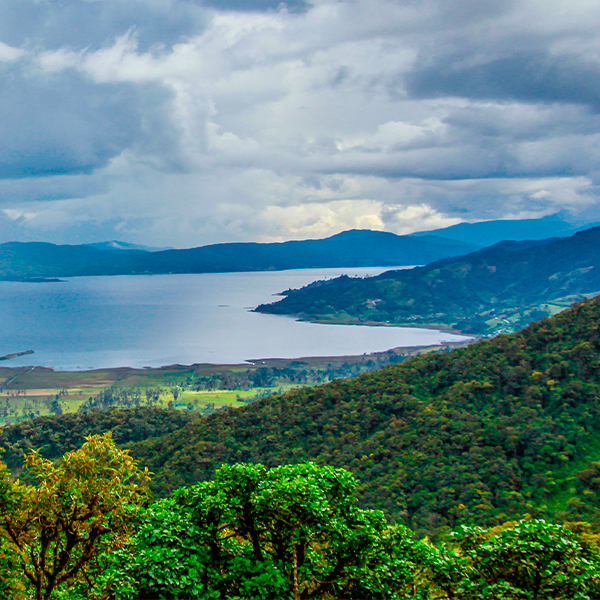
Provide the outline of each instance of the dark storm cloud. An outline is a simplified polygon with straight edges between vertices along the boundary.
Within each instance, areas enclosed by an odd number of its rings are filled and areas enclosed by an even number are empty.
[[[140,49],[145,50],[157,44],[169,46],[183,40],[187,36],[197,33],[204,21],[205,17],[200,3],[192,0],[159,0],[155,2],[143,0],[31,0],[10,0],[0,2],[0,40],[12,46],[21,47],[25,45],[36,46],[46,49],[57,49],[65,46],[75,49],[96,49],[131,29],[135,31]]]
[[[19,178],[63,174],[88,173],[107,164],[110,159],[118,155],[126,148],[143,146],[145,139],[150,136],[150,129],[165,145],[162,152],[169,153],[168,141],[170,128],[164,120],[157,116],[170,97],[166,89],[155,84],[107,83],[94,83],[76,72],[70,70],[48,75],[35,75],[24,71],[19,64],[4,67],[0,72],[3,84],[0,88],[0,140],[0,178]]]
[[[402,138],[404,128],[399,124],[388,129],[388,139],[374,136],[372,140],[340,151],[336,147],[326,158],[323,151],[319,160],[312,163],[314,169],[323,173],[355,173],[391,179],[416,177],[426,180],[437,180],[539,178],[587,175],[597,169],[600,159],[600,116],[585,105],[538,105],[490,103],[446,107],[433,127],[412,128],[409,137]]]
[[[435,98],[447,96],[465,97],[474,99],[515,100],[529,102],[557,102],[586,104],[596,111],[600,111],[600,65],[586,62],[575,56],[555,56],[547,52],[518,51],[511,55],[494,58],[476,65],[464,66],[464,56],[445,57],[438,63],[408,74],[405,79],[407,93],[414,98]]]

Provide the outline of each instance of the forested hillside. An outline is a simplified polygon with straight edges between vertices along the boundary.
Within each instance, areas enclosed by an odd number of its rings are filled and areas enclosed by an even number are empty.
[[[313,389],[304,388],[256,402],[246,408],[212,415],[168,435],[131,445],[132,454],[156,474],[152,484],[156,494],[164,494],[180,486],[211,478],[220,463],[260,462],[268,466],[311,460],[352,470],[362,482],[359,497],[364,506],[383,509],[389,516],[421,532],[432,532],[462,523],[494,524],[525,513],[600,522],[600,505],[597,494],[600,452],[600,371],[600,298],[581,303],[558,316],[535,323],[518,333],[483,341],[457,351],[422,356],[349,381],[336,381]]]
[[[140,441],[150,437],[161,436],[181,428],[196,418],[197,414],[190,412],[147,407],[94,411],[66,414],[56,417],[41,417],[1,428],[0,433],[0,448],[4,449],[1,459],[12,471],[20,471],[24,455],[32,450],[39,450],[42,456],[49,459],[59,458],[66,452],[71,451],[81,446],[87,436],[111,431],[113,438],[117,444]]]
[[[97,412],[38,419],[2,429],[0,444],[8,449],[3,458],[13,469],[19,466],[24,450],[42,448],[43,455],[53,459],[80,445],[85,435],[112,430],[117,443],[128,445],[139,462],[154,472],[153,491],[160,496],[189,483],[210,479],[221,463],[260,462],[269,467],[308,460],[352,470],[363,483],[358,493],[363,506],[383,509],[388,516],[422,533],[434,533],[461,523],[491,525],[526,513],[555,520],[581,519],[600,524],[598,493],[600,469],[600,329],[600,298],[581,303],[557,316],[535,323],[518,333],[480,342],[461,350],[429,354],[346,381],[339,380],[314,388],[298,388],[285,394],[260,400],[243,408],[222,412],[190,422],[186,413],[149,409]]]
[[[589,294],[600,291],[600,226],[576,234],[571,237],[530,242],[503,242],[468,255],[438,261],[423,267],[402,271],[390,271],[376,277],[362,279],[343,277],[328,281],[319,281],[299,290],[289,290],[283,293],[284,299],[273,304],[259,306],[256,311],[274,314],[292,314],[307,318],[347,321],[380,322],[398,324],[442,324],[469,333],[486,333],[500,323],[504,327],[512,318],[514,330],[543,314],[541,305],[572,295]]]

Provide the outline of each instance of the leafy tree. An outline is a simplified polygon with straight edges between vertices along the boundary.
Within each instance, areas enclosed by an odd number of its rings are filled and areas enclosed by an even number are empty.
[[[304,599],[367,598],[376,599],[410,597],[419,585],[419,572],[424,569],[428,546],[423,542],[414,542],[407,528],[388,525],[381,512],[358,509],[355,504],[356,479],[347,471],[306,463],[267,470],[263,465],[238,464],[219,468],[215,480],[175,492],[173,499],[159,502],[143,512],[123,581],[137,581],[122,592],[135,590],[140,598],[239,598],[254,600],[276,598]]]
[[[3,544],[4,558],[0,565],[7,573],[5,597],[16,598],[11,588],[18,580],[24,599],[49,600],[58,590],[78,586],[84,589],[94,587],[90,574],[103,551],[121,546],[127,534],[130,517],[129,503],[138,504],[147,500],[146,484],[149,478],[148,470],[141,471],[132,457],[115,446],[111,434],[88,436],[81,449],[65,454],[58,466],[41,457],[38,451],[33,451],[25,456],[25,468],[32,472],[37,480],[37,485],[27,485],[11,480],[6,465],[0,463],[0,536]]]
[[[219,594],[211,593],[209,582],[218,580],[220,575],[211,568],[207,549],[203,543],[198,527],[191,521],[189,513],[178,506],[174,498],[159,501],[137,511],[133,534],[123,548],[116,550],[108,568],[111,572],[108,576],[118,583],[116,597],[123,600],[138,598],[146,600],[164,598],[171,600],[182,598],[186,600],[213,598],[217,598]]]
[[[528,518],[488,530],[477,527],[461,527],[453,534],[455,549],[446,563],[439,559],[435,565],[436,578],[443,581],[447,590],[452,590],[450,597],[462,600],[474,598],[492,598],[498,600],[531,600],[551,598],[555,600],[586,600],[590,590],[597,588],[600,572],[590,553],[586,552],[573,533],[564,527],[541,520]],[[455,585],[451,585],[453,577]]]

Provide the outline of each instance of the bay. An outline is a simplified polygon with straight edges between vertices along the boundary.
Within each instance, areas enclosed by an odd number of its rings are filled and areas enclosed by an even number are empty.
[[[270,272],[135,276],[80,277],[52,283],[0,282],[0,355],[32,349],[36,353],[2,362],[1,366],[40,365],[62,370],[92,369],[125,366],[136,367],[202,363],[233,364],[252,359],[354,355],[382,351],[395,347],[429,345],[468,338],[432,330],[412,328],[329,325],[300,322],[293,318],[255,313],[249,310],[260,304],[276,300],[275,294],[290,288],[297,288],[319,279],[333,278],[342,274],[364,276],[375,275],[391,268],[311,269]]]

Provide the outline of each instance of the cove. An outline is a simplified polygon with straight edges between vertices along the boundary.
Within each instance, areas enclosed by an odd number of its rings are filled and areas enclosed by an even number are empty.
[[[270,272],[132,276],[79,277],[52,283],[0,282],[0,355],[33,349],[36,354],[23,356],[4,362],[3,366],[38,365],[52,367],[58,370],[82,370],[125,366],[136,367],[202,363],[232,364],[254,359],[354,355],[381,351],[400,346],[422,346],[468,339],[462,336],[426,329],[391,327],[348,326],[300,322],[291,317],[258,314],[249,311],[259,304],[276,300],[275,295],[286,289],[300,287],[316,280],[335,277],[343,274],[364,276],[375,275],[391,268],[310,269]]]

